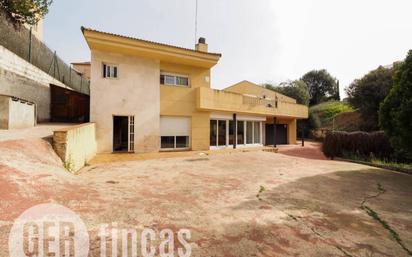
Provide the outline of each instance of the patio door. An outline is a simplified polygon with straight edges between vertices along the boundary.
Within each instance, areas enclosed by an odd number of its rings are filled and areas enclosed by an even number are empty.
[[[227,145],[227,134],[228,130],[227,125],[228,122],[225,120],[210,120],[210,146],[218,146],[222,147]]]
[[[134,116],[113,116],[113,152],[134,152]]]

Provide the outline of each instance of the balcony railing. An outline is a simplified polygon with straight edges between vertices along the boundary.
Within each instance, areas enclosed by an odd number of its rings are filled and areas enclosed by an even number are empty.
[[[201,87],[197,89],[197,108],[201,110],[219,111],[240,113],[249,114],[272,116],[303,118],[308,118],[308,106],[277,100],[272,100],[238,94],[230,92]]]

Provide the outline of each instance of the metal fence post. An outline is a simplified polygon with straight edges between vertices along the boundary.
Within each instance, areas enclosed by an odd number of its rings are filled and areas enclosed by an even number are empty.
[[[33,62],[32,61],[32,27],[30,27],[29,34],[29,49],[28,56],[29,54],[28,59],[29,63]]]

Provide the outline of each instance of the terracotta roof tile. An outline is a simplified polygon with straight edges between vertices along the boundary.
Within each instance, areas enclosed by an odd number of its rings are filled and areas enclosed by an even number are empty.
[[[134,37],[127,36],[111,33],[101,31],[89,28],[84,27],[82,26],[81,28],[82,32],[86,31],[95,32],[108,35],[124,38],[138,41],[148,43],[155,44],[155,45],[171,47],[178,49],[200,53],[213,55],[221,57],[222,55],[219,53],[203,52],[192,49],[176,46],[168,44],[151,41],[138,38]]]

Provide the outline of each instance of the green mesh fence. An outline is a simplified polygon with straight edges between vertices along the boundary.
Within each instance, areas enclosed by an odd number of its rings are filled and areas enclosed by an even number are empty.
[[[33,35],[31,36],[30,30],[23,26],[19,26],[12,23],[2,9],[0,9],[0,44],[9,50],[60,81],[71,88],[82,93],[89,94],[90,90],[90,81],[76,72],[67,64],[53,51]]]

